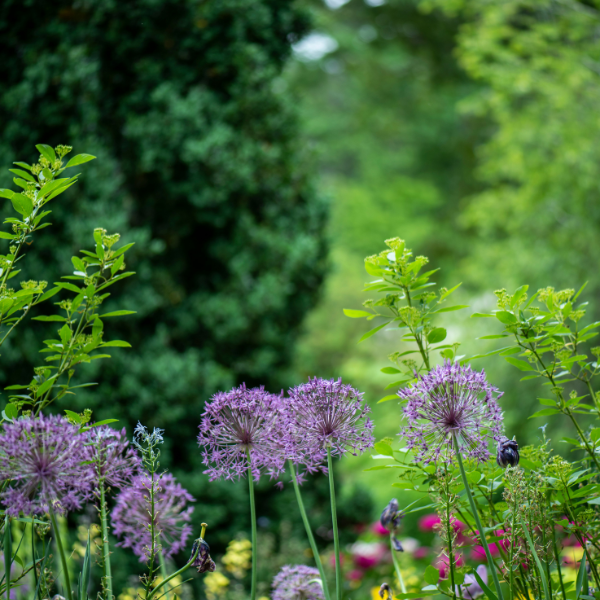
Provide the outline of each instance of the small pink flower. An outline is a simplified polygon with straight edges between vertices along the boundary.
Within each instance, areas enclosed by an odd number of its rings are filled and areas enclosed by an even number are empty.
[[[389,532],[386,528],[381,525],[380,521],[378,521],[372,524],[371,528],[372,532],[378,535],[383,536],[389,536]]]
[[[438,557],[434,563],[433,566],[438,569],[441,578],[446,579],[449,574],[449,561],[448,556],[444,555]],[[463,558],[461,554],[455,555],[455,563],[457,567],[463,566],[465,563]]]
[[[437,514],[431,513],[433,514],[428,514],[421,517],[418,524],[420,530],[425,532],[434,531],[436,527],[440,523],[440,519]]]
[[[414,558],[419,560],[422,559],[426,558],[429,554],[430,552],[430,548],[426,547],[420,547],[415,550],[413,554]]]
[[[362,579],[364,575],[363,571],[356,569],[352,570],[346,574],[347,579],[355,581],[358,581]]]

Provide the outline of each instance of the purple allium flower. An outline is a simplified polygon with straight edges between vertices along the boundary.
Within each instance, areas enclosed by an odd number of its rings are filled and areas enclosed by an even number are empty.
[[[84,436],[79,434],[79,429],[62,416],[42,416],[36,419],[26,418],[4,424],[4,430],[0,435],[0,481],[8,481],[8,487],[0,495],[7,513],[12,516],[18,516],[20,511],[27,515],[47,513],[49,503],[56,512],[63,514],[68,511],[81,508],[83,502],[90,497],[93,480],[93,472],[88,464],[83,464],[90,458]]]
[[[102,480],[109,486],[120,488],[128,485],[134,475],[139,469],[141,462],[137,453],[129,444],[124,427],[120,432],[108,426],[99,426],[91,429],[86,433],[91,455],[90,460],[94,461],[93,465],[97,480]]]
[[[274,577],[272,587],[273,587],[272,600],[324,600],[323,588],[320,582],[320,576],[319,571],[315,568],[300,565],[294,566],[283,566],[278,574]]]
[[[289,401],[285,407],[286,416],[285,431],[292,441],[288,445],[288,452],[294,462],[305,465],[309,472],[313,472],[326,461],[328,446],[333,455],[341,456],[350,451],[354,456],[373,446],[373,424],[367,415],[370,411],[370,407],[363,403],[362,394],[349,385],[344,385],[341,380],[326,380],[316,377],[289,391]]]
[[[111,518],[114,534],[124,539],[117,544],[130,549],[139,557],[141,562],[148,559],[152,542],[150,530],[150,490],[153,483],[149,474],[145,473],[133,478],[129,486],[123,489],[117,497]],[[193,502],[194,498],[179,484],[170,473],[155,476],[155,516],[154,523],[156,530],[160,532],[158,539],[162,547],[163,557],[168,558],[184,548],[192,530],[189,524],[193,510],[192,506],[187,507],[187,502]]]
[[[262,388],[248,389],[243,385],[225,393],[219,392],[206,404],[198,437],[198,443],[203,449],[203,464],[211,467],[204,472],[208,474],[211,481],[221,478],[232,480],[244,476],[249,469],[248,456],[250,461],[250,469],[254,478],[258,480],[261,470],[267,470],[272,477],[284,470],[283,441],[281,430],[281,397],[267,392]]]
[[[503,418],[502,412],[496,401],[503,394],[487,382],[484,371],[480,372],[473,371],[470,366],[466,367],[448,361],[443,365],[420,377],[416,383],[408,388],[399,390],[398,394],[401,399],[406,401],[404,412],[408,425],[402,429],[400,436],[406,439],[408,448],[416,450],[416,461],[424,460],[425,464],[436,460],[450,461],[454,454],[453,436],[456,435],[461,452],[479,462],[484,462],[489,459],[488,438],[492,437],[497,441],[501,438]]]

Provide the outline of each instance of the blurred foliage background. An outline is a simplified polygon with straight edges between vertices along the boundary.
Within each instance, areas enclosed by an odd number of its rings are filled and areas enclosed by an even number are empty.
[[[195,518],[211,523],[211,542],[221,551],[231,534],[247,529],[245,484],[207,484],[194,438],[203,403],[214,392],[243,382],[278,390],[312,375],[340,377],[363,390],[374,412],[378,438],[397,433],[401,415],[395,402],[377,403],[391,379],[380,372],[390,351],[398,349],[393,332],[355,344],[368,324],[345,318],[341,309],[361,307],[364,256],[383,250],[383,239],[398,236],[440,270],[438,284],[450,287],[462,281],[457,301],[471,306],[440,321],[467,356],[493,349],[494,343],[474,340],[496,330],[491,322],[469,319],[469,313],[493,308],[495,288],[578,287],[590,278],[585,294],[593,302],[600,288],[594,269],[600,243],[599,163],[600,3],[596,0],[183,0],[18,2],[7,0],[1,6],[0,158],[7,169],[13,160],[31,161],[34,143],[66,143],[100,158],[86,166],[80,186],[54,207],[52,236],[40,236],[27,277],[53,279],[68,271],[70,254],[90,244],[92,228],[102,226],[136,243],[128,266],[139,274],[125,282],[118,307],[138,310],[135,318],[112,329],[135,346],[100,366],[86,368],[85,378],[100,382],[94,392],[77,396],[76,408],[92,407],[97,418],[118,417],[130,428],[138,421],[167,429],[164,463],[198,499]],[[508,433],[524,443],[535,442],[544,419],[528,420],[540,391],[497,357],[475,361],[503,391]],[[350,542],[354,524],[373,517],[392,496],[391,481],[363,470],[372,458],[344,459],[341,514]],[[280,523],[296,512],[289,489],[280,494],[264,481],[261,491],[262,530],[277,539],[302,535],[296,518],[282,536]],[[6,348],[1,379],[29,378],[30,364],[39,364],[34,334],[30,332]],[[322,544],[328,543],[324,482],[318,478],[307,485]],[[549,431],[560,437],[567,424],[552,421]],[[600,313],[591,303],[590,319]]]

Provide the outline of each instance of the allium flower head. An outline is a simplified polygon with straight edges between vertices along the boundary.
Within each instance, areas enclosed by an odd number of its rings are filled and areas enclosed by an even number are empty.
[[[128,484],[139,468],[141,463],[138,454],[129,444],[124,427],[120,432],[108,426],[99,426],[91,429],[86,433],[91,455],[92,465],[96,475],[96,480],[103,480],[106,485],[121,488]]]
[[[281,397],[264,391],[264,387],[249,389],[243,385],[225,393],[219,392],[206,404],[198,437],[198,443],[203,449],[203,463],[209,467],[205,472],[211,481],[221,478],[231,480],[245,476],[249,468],[255,479],[259,478],[261,470],[267,470],[272,477],[283,471],[284,463],[281,428]]]
[[[8,486],[0,495],[9,515],[16,516],[21,511],[26,515],[47,513],[49,503],[56,512],[63,514],[68,511],[81,508],[83,502],[90,497],[94,473],[88,464],[84,464],[89,458],[84,436],[80,435],[77,427],[61,416],[41,416],[36,419],[26,418],[4,424],[4,430],[0,435],[0,481],[9,481]]]
[[[349,385],[344,385],[341,380],[326,380],[319,378],[312,378],[306,383],[289,390],[289,401],[286,406],[286,431],[291,438],[293,461],[306,465],[308,471],[313,471],[326,460],[327,448],[331,448],[332,455],[341,456],[349,452],[356,456],[374,445],[373,424],[367,415],[371,409],[363,401],[362,394]]]
[[[453,439],[456,435],[461,453],[479,462],[484,462],[489,459],[488,440],[492,437],[498,441],[502,432],[503,414],[496,401],[503,394],[488,383],[484,372],[473,371],[470,366],[466,367],[448,362],[419,378],[415,384],[408,388],[399,390],[398,394],[401,399],[406,401],[404,412],[408,425],[402,429],[400,436],[406,439],[408,448],[416,450],[416,460],[424,460],[425,464],[434,461],[451,461],[455,451]]]
[[[273,587],[272,600],[324,600],[324,595],[322,585],[316,580],[320,580],[320,575],[316,568],[301,565],[293,566],[288,566],[283,567],[273,580]]]
[[[195,499],[168,473],[156,475],[154,483],[148,474],[144,473],[133,478],[129,486],[123,489],[117,497],[111,518],[114,534],[123,539],[117,544],[130,549],[143,561],[149,558],[152,539],[149,529],[150,521],[150,486],[155,485],[155,528],[161,532],[159,538],[164,558],[172,556],[184,548],[192,530],[189,524],[194,507],[186,505]]]

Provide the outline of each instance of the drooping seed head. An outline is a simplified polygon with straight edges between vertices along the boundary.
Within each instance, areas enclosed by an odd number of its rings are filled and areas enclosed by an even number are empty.
[[[513,467],[518,465],[520,459],[518,443],[514,439],[510,441],[506,436],[502,436],[498,442],[496,459],[499,466],[505,468],[509,465]]]

